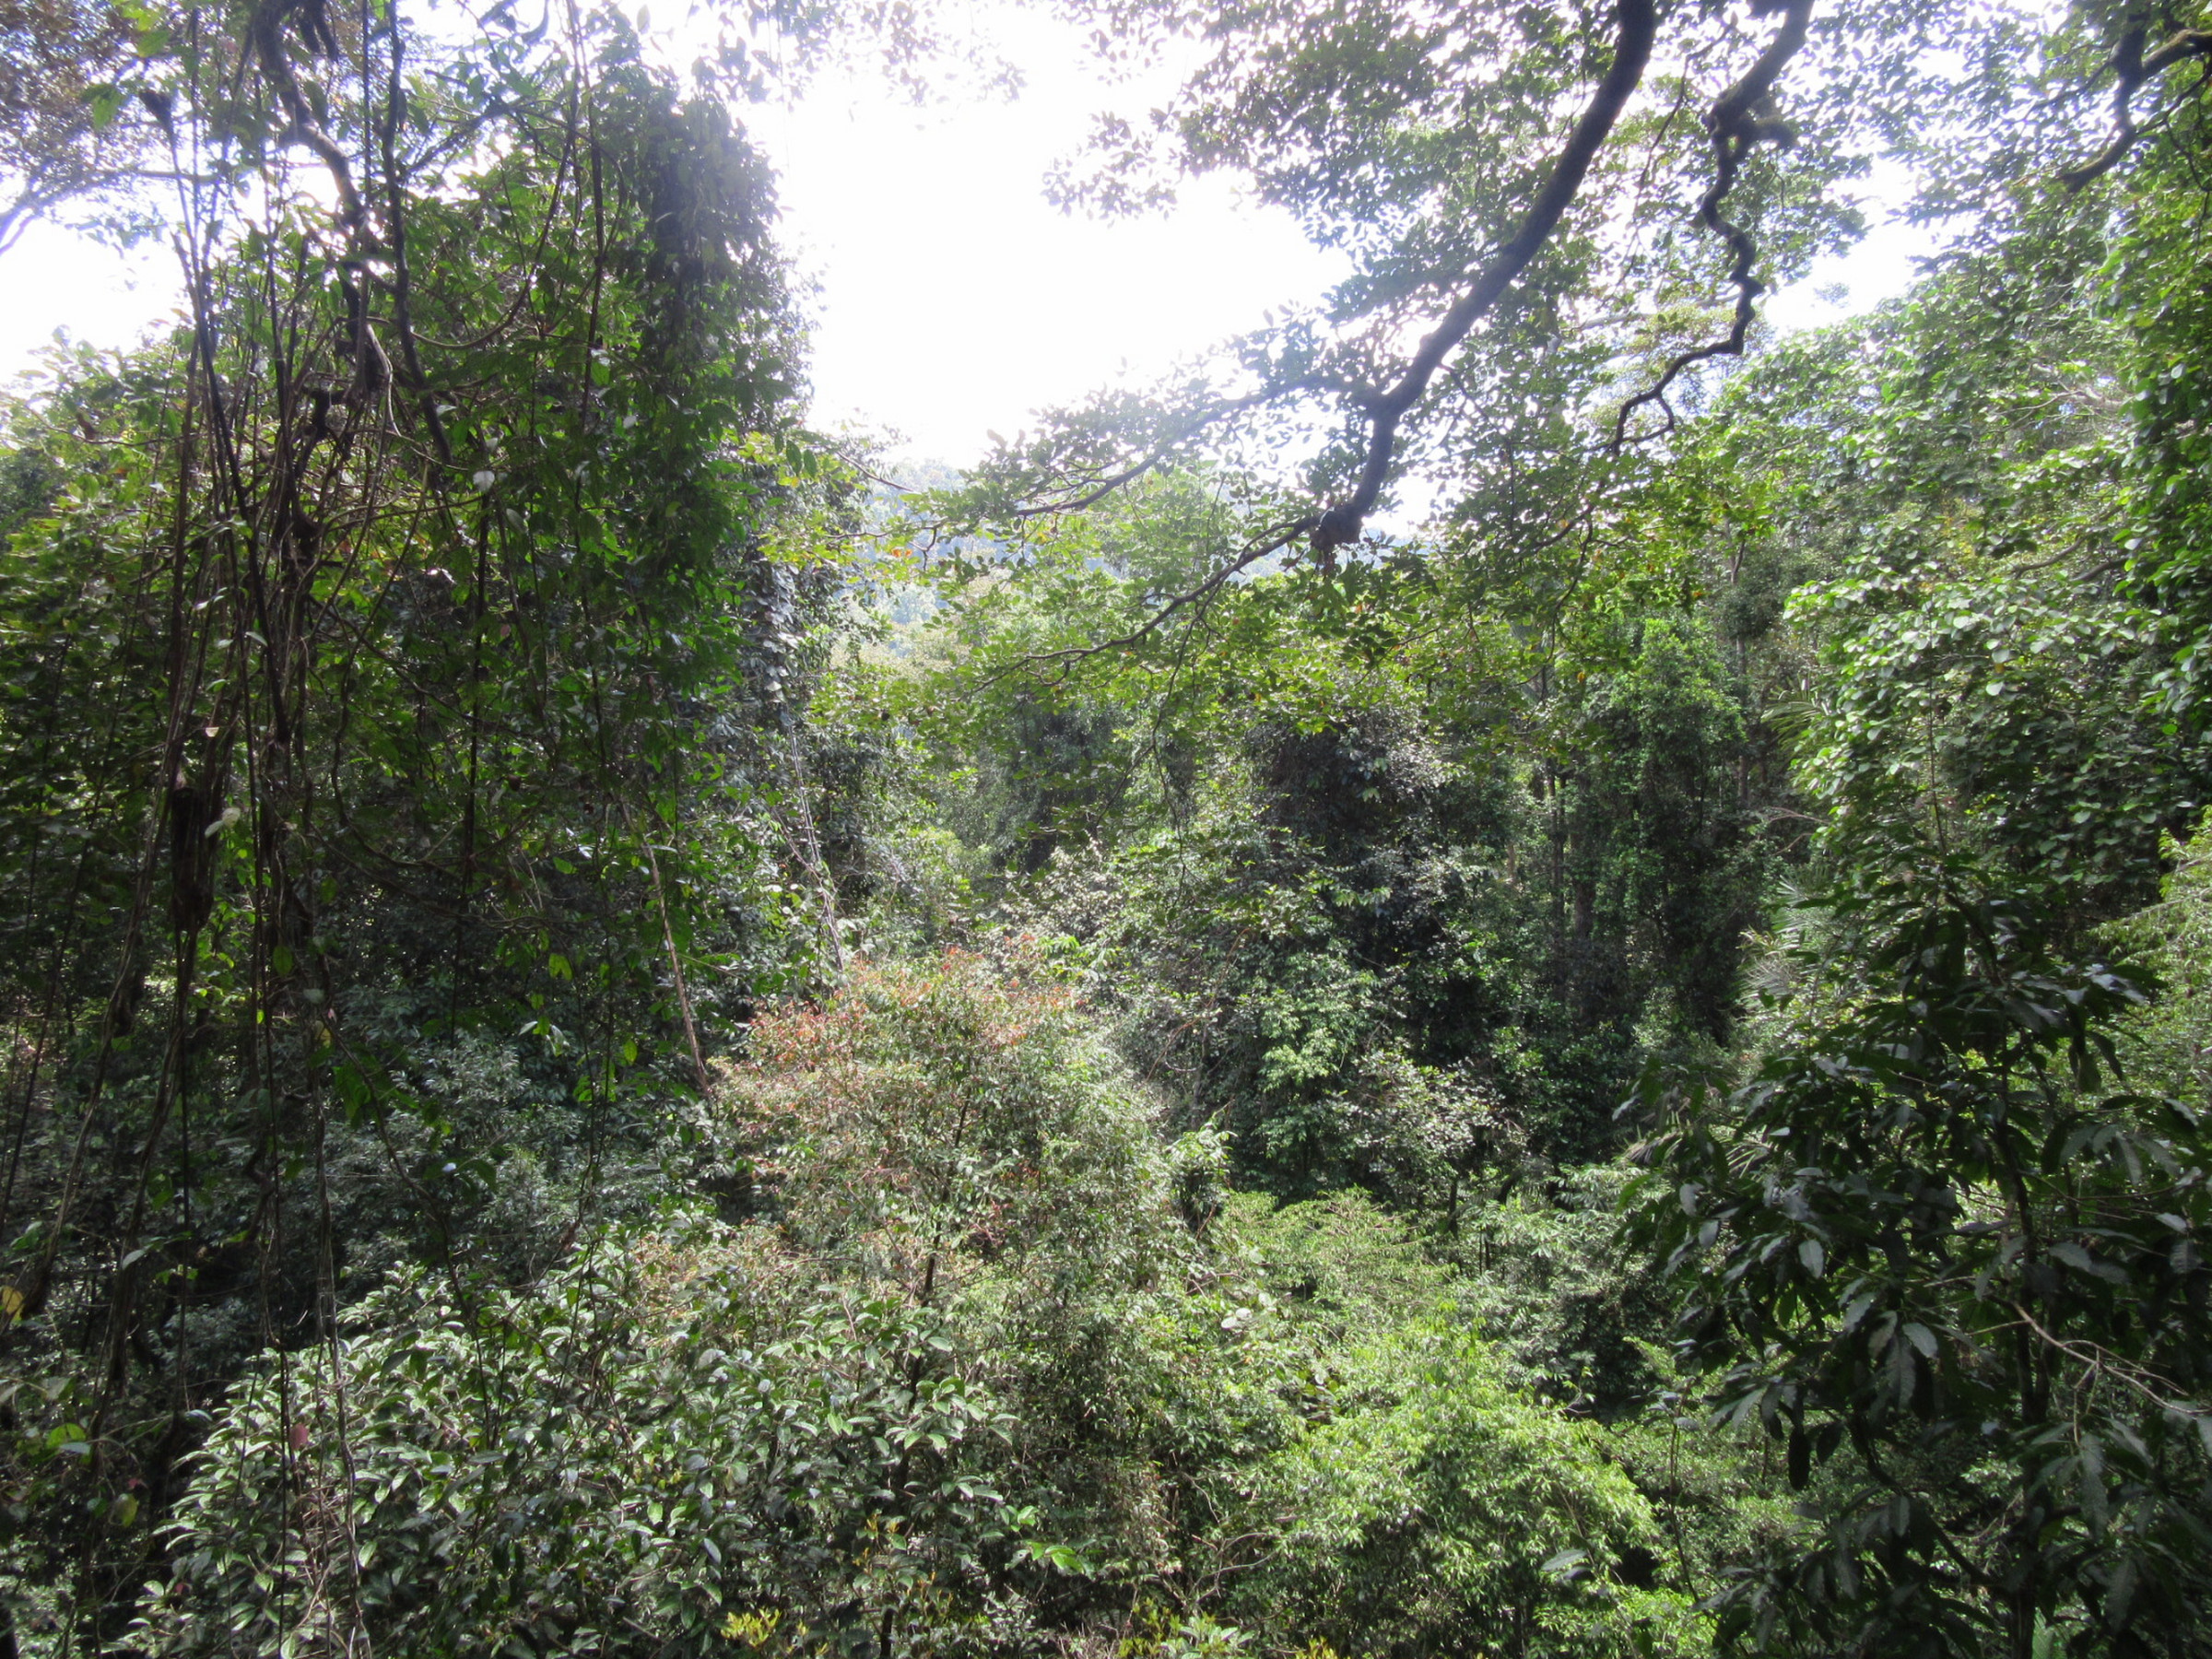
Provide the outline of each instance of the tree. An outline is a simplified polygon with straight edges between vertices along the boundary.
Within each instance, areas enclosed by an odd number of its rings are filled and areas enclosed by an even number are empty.
[[[796,425],[797,358],[766,172],[718,95],[742,77],[704,64],[690,95],[646,63],[627,18],[575,9],[535,29],[503,10],[456,40],[399,6],[355,18],[273,0],[137,33],[147,102],[191,160],[174,215],[192,319],[174,337],[116,366],[78,358],[6,410],[12,545],[0,584],[5,1018],[12,1030],[0,1199],[13,1372],[46,1389],[10,1453],[9,1569],[37,1587],[22,1619],[67,1643],[105,1642],[159,1542],[206,1398],[263,1346],[335,1341],[339,1309],[400,1259],[435,1263],[449,1290],[540,1269],[609,1215],[648,1203],[655,1105],[705,1086],[704,1048],[762,992],[806,979],[823,947],[805,878],[771,879],[793,810],[777,711],[806,692],[804,641],[823,584],[784,573],[849,488]]]
[[[1124,210],[1165,196],[1177,171],[1234,171],[1305,221],[1315,239],[1354,251],[1359,267],[1322,309],[1251,337],[1234,352],[1237,377],[1183,391],[1150,409],[1105,401],[1049,418],[1037,438],[1006,448],[971,505],[1034,512],[1073,507],[1197,447],[1264,435],[1292,408],[1316,411],[1343,436],[1305,466],[1302,510],[1269,523],[1237,557],[1243,564],[1302,542],[1324,563],[1358,540],[1406,456],[1457,462],[1505,444],[1539,455],[1541,421],[1604,398],[1601,477],[1616,474],[1670,425],[1677,384],[1701,364],[1742,351],[1759,295],[1857,224],[1831,187],[1861,168],[1869,142],[1926,114],[1934,88],[1913,62],[1948,44],[1978,42],[1975,25],[1954,37],[1942,12],[1914,6],[1817,20],[1810,4],[1754,7],[1750,19],[1637,5],[1595,18],[1536,10],[1257,5],[1202,15],[1167,5],[1097,7],[1118,42],[1190,32],[1210,42],[1211,55],[1149,134],[1110,124],[1100,135],[1098,168],[1065,181],[1070,196]],[[1715,282],[1729,292],[1718,320],[1708,319],[1702,297]],[[1685,237],[1678,222],[1694,203],[1700,232]],[[1776,104],[1795,96],[1802,118],[1783,119]]]
[[[173,99],[146,71],[147,61],[166,54],[171,21],[155,8],[125,9],[75,0],[9,0],[0,10],[0,255],[11,250],[32,224],[76,201],[97,197],[136,178],[147,154],[165,135],[173,142]]]
[[[2208,1148],[2194,1080],[2137,1033],[2188,1029],[2195,994],[2147,1014],[2159,973],[2187,969],[2160,929],[2194,926],[2193,884],[2120,935],[2098,926],[2151,897],[2162,837],[2200,812],[2206,766],[2187,685],[2197,627],[2185,580],[2167,587],[2171,450],[2159,411],[2202,378],[2203,362],[2134,308],[2147,284],[2170,306],[2194,288],[2167,206],[2177,153],[2148,149],[2121,179],[2122,215],[2074,196],[2108,168],[2022,184],[2011,213],[1905,306],[1837,343],[1860,348],[1840,406],[1814,424],[1844,439],[1811,495],[1816,521],[1853,533],[1837,578],[1800,590],[1788,610],[1823,648],[1795,724],[1806,804],[1818,817],[1811,875],[1767,972],[1771,1039],[1747,1077],[1653,1073],[1639,1224],[1683,1288],[1684,1351],[1710,1370],[1717,1411],[1776,1437],[1811,1525],[1724,1589],[1724,1629],[1763,1650],[2115,1654],[2203,1651],[2206,1432],[2198,1206]],[[2189,97],[2169,107],[2174,130],[2193,136],[2202,112]],[[2128,934],[2162,941],[2147,963],[2128,963]],[[2123,64],[2123,155],[2135,144]],[[2114,277],[2100,295],[2083,280],[2100,263]]]

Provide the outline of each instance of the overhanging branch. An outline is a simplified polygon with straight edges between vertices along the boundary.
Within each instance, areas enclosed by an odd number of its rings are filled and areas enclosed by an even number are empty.
[[[1154,445],[1136,462],[1103,477],[1094,476],[1053,499],[1014,508],[1009,516],[1018,521],[1084,512],[1117,491],[1167,464],[1187,441],[1219,420],[1266,401],[1268,393],[1229,400],[1180,423],[1172,432]]]
[[[1692,365],[1721,356],[1740,356],[1764,285],[1753,273],[1759,245],[1747,230],[1725,218],[1722,209],[1736,182],[1745,159],[1762,138],[1783,138],[1787,129],[1759,117],[1783,70],[1805,44],[1815,0],[1786,0],[1783,27],[1751,69],[1717,100],[1704,122],[1714,147],[1714,178],[1699,204],[1699,219],[1730,249],[1729,281],[1737,291],[1730,330],[1724,336],[1681,352],[1671,359],[1653,384],[1621,405],[1607,452],[1616,453],[1624,443],[1629,418],[1638,407],[1656,403],[1673,418],[1665,396],[1677,379]]]
[[[300,84],[284,41],[285,25],[295,12],[301,12],[311,45],[328,32],[318,7],[306,7],[306,0],[262,0],[249,18],[248,34],[252,48],[288,124],[282,138],[301,141],[324,162],[339,197],[340,218],[350,241],[358,247],[373,247],[375,243],[347,153],[322,127]]]
[[[2060,172],[2058,177],[2070,190],[2078,191],[2115,167],[2131,151],[2142,134],[2133,116],[2133,100],[2141,88],[2166,69],[2186,60],[2195,58],[2212,59],[2212,29],[2185,29],[2176,32],[2155,50],[2146,53],[2147,29],[2137,22],[2124,31],[2109,63],[2118,78],[2113,96],[2114,134],[2105,149],[2088,160]]]
[[[1104,653],[1124,649],[1143,641],[1185,608],[1206,602],[1237,574],[1315,530],[1321,520],[1311,515],[1284,524],[1246,547],[1202,582],[1172,597],[1137,626],[1122,635],[1084,645],[1026,654],[1000,674],[993,677],[994,681],[1018,667],[1060,666],[1060,681],[1079,663]]]
[[[1658,28],[1654,0],[1618,0],[1618,40],[1612,63],[1514,233],[1494,254],[1422,343],[1398,380],[1368,404],[1369,441],[1360,476],[1351,495],[1321,513],[1311,533],[1311,546],[1321,559],[1359,539],[1388,477],[1399,421],[1425,394],[1436,372],[1472,328],[1495,305],[1541,250],[1579,192],[1589,169],[1642,77]]]

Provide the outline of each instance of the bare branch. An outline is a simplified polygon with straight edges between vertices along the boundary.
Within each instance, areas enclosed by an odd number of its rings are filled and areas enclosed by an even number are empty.
[[[2204,1408],[2182,1394],[2176,1384],[2161,1374],[2132,1363],[2100,1345],[2065,1338],[2045,1328],[2025,1307],[2016,1303],[2013,1308],[2021,1324],[2050,1347],[2088,1367],[2090,1380],[2100,1376],[2109,1377],[2137,1394],[2156,1409],[2194,1419],[2204,1415]]]

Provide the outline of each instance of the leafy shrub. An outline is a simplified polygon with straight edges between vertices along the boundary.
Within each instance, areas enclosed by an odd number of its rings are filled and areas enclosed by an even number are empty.
[[[1008,1576],[1042,1580],[1052,1547],[1019,1551],[1022,1512],[994,1485],[1017,1428],[1001,1397],[1030,1406],[1029,1441],[1051,1441],[1039,1379],[1082,1386],[1083,1337],[1114,1329],[1114,1290],[1145,1286],[1172,1238],[1165,1159],[1138,1103],[1092,1049],[1064,994],[1001,987],[984,962],[954,958],[933,971],[865,972],[825,1012],[790,1012],[759,1022],[754,1064],[737,1068],[688,1135],[690,1165],[750,1220],[678,1217],[653,1230],[609,1233],[539,1284],[515,1289],[410,1270],[355,1312],[354,1335],[271,1360],[234,1394],[174,1524],[176,1571],[148,1604],[145,1641],[170,1653],[346,1651],[357,1633],[408,1653],[721,1652],[736,1630],[789,1652],[978,1641],[1002,1612]]]
[[[535,1288],[475,1291],[413,1272],[363,1307],[363,1335],[275,1361],[237,1389],[175,1520],[176,1571],[149,1600],[141,1640],[157,1653],[352,1653],[366,1635],[379,1650],[422,1654],[721,1652],[748,1617],[776,1650],[832,1651],[902,1617],[942,1618],[947,1590],[1006,1534],[1003,1506],[978,1470],[972,1445],[1000,1426],[990,1394],[971,1376],[930,1363],[949,1343],[940,1320],[905,1301],[806,1282],[761,1233],[700,1227],[688,1236],[614,1238]]]
[[[1018,1653],[1109,1630],[1138,1654],[1298,1648],[1322,1634],[1344,1652],[1442,1653],[1470,1629],[1601,1655],[1696,1636],[1682,1602],[1632,1580],[1664,1546],[1652,1509],[1607,1455],[1603,1431],[1545,1407],[1467,1328],[1466,1280],[1356,1195],[1283,1209],[1224,1190],[1221,1136],[1162,1140],[1151,1108],[1071,994],[1028,965],[955,954],[925,966],[862,969],[830,1005],[761,1018],[751,1053],[674,1135],[669,1166],[691,1194],[653,1224],[606,1230],[534,1285],[411,1266],[353,1312],[336,1340],[266,1358],[226,1403],[170,1528],[172,1570],[145,1603],[138,1641],[165,1655],[401,1652],[411,1653]]]

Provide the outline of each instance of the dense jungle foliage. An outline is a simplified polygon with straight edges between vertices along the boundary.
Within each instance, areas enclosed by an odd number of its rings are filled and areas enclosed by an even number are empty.
[[[745,104],[860,58],[923,93],[989,60],[926,9],[701,6],[679,28],[609,9],[286,0],[0,0],[0,254],[41,217],[175,247],[188,314],[135,352],[54,351],[0,411],[0,1655],[900,1655],[2185,1659],[2212,1642],[2212,18],[2196,0],[2018,10],[1896,0],[1429,6],[1425,0],[1068,0],[1110,59],[1180,42],[1193,73],[1147,128],[1109,120],[1052,188],[1109,215],[1224,171],[1350,257],[1352,276],[1159,390],[1051,412],[967,472],[888,479],[865,441],[807,426],[805,314]],[[1852,182],[1880,157],[1950,240],[1903,298],[1819,330],[1769,330],[1758,300],[1864,229]]]

